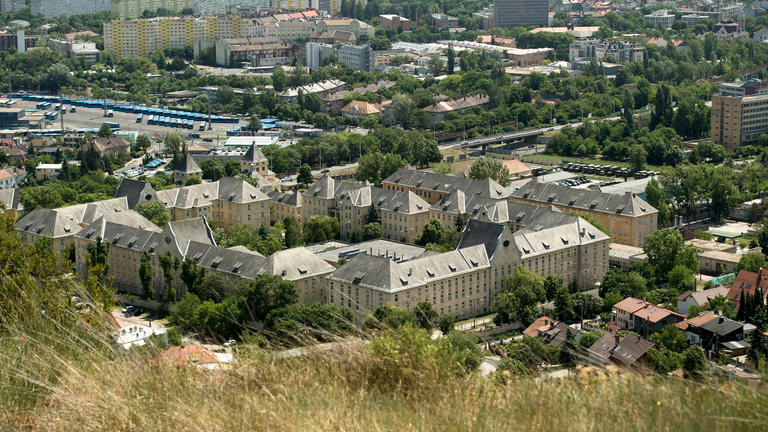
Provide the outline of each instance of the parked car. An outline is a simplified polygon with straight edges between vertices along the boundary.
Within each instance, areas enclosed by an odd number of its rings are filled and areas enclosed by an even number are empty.
[[[237,344],[237,341],[236,341],[232,339],[229,340],[222,345],[225,347],[229,347],[233,346]]]

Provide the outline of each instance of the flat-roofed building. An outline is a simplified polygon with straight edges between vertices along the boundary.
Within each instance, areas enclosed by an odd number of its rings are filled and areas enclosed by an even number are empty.
[[[494,19],[496,28],[512,28],[518,26],[532,26],[539,27],[548,25],[549,17],[548,19],[549,4],[547,1],[537,0],[496,0],[494,3],[494,10],[495,14]]]
[[[751,81],[745,83],[725,84],[721,85],[720,93],[712,95],[711,124],[711,136],[713,143],[723,145],[727,151],[734,151],[741,146],[756,142],[760,135],[768,132],[768,88],[765,83]]]

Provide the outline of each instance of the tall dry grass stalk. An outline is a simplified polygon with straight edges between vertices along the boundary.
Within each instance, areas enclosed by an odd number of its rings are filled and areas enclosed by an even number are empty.
[[[734,383],[702,384],[673,379],[626,374],[585,373],[562,381],[524,379],[488,380],[475,376],[442,376],[434,364],[401,364],[409,369],[409,379],[402,381],[403,373],[392,373],[392,365],[362,344],[334,352],[276,362],[266,355],[247,355],[231,370],[208,371],[175,367],[151,357],[130,354],[88,362],[64,360],[53,353],[37,362],[50,361],[60,374],[34,406],[2,416],[1,430],[24,429],[54,431],[91,430],[130,431],[312,431],[319,430],[376,431],[430,430],[435,431],[519,430],[622,431],[767,430],[766,391]]]

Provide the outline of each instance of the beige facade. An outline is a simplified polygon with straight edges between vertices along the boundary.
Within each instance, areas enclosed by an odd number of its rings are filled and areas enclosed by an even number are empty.
[[[340,235],[342,239],[349,239],[355,231],[360,230],[367,222],[367,217],[371,206],[375,206],[378,211],[383,232],[385,238],[414,244],[416,238],[422,234],[424,225],[429,221],[429,206],[427,202],[409,191],[394,191],[368,186],[339,193],[337,199],[338,217],[340,221]]]
[[[743,256],[736,253],[711,250],[705,251],[700,254],[700,272],[703,273],[715,275],[739,272],[738,271],[738,264],[741,257]]]
[[[368,313],[385,304],[411,311],[420,302],[430,302],[438,313],[451,315],[458,320],[486,313],[490,310],[489,282],[490,276],[490,263],[482,245],[397,263],[388,258],[363,254],[357,256],[328,276],[329,303],[352,310],[357,321],[361,321]]]
[[[207,217],[219,223],[221,227],[226,228],[236,224],[244,224],[256,228],[270,225],[270,212],[269,197],[258,189],[241,179],[225,177],[215,182],[157,191],[157,199],[165,204],[172,221],[201,217]]]
[[[759,135],[768,132],[768,94],[741,97],[737,96],[727,96],[715,93],[712,97],[711,124],[711,136],[713,143],[723,145],[727,151],[732,152],[742,145],[756,142]]]
[[[299,224],[303,224],[303,196],[298,190],[291,192],[280,192],[274,191],[269,194],[270,200],[270,210],[271,220],[273,224],[279,221],[282,221],[289,217],[292,217],[297,220]]]
[[[506,279],[518,265],[531,272],[546,278],[550,276],[562,279],[566,284],[575,281],[582,290],[594,289],[596,281],[601,283],[608,269],[608,262],[610,238],[580,217],[552,211],[538,215],[529,226],[515,231],[509,224],[491,223],[470,219],[462,235],[459,247],[474,245],[480,243],[484,244],[491,263],[491,298],[504,290]]]

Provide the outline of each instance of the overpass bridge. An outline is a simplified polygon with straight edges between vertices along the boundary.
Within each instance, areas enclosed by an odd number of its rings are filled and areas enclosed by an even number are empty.
[[[494,135],[440,145],[441,149],[483,147],[483,151],[489,144],[504,143],[522,140],[531,143],[535,143],[536,138],[546,132],[559,130],[564,126],[554,126],[545,128],[530,129]]]

